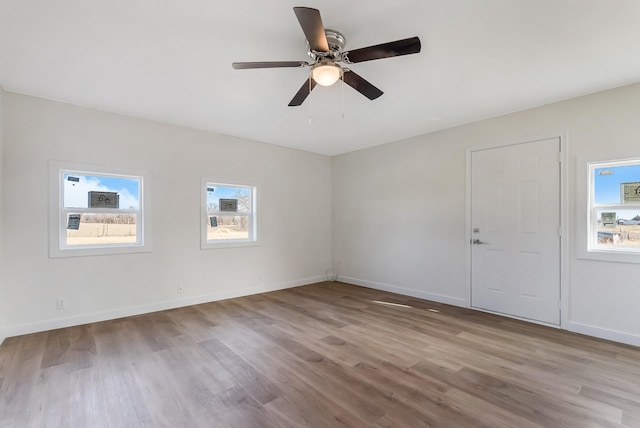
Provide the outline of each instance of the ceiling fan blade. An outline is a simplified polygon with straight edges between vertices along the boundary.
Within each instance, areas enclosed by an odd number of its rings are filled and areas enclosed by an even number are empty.
[[[369,99],[373,100],[381,96],[384,93],[379,89],[357,74],[350,70],[344,70],[343,76],[344,82],[362,94]]]
[[[235,62],[231,64],[234,69],[248,69],[271,68],[301,67],[302,67],[311,65],[304,61],[272,61],[270,62]]]
[[[329,52],[329,48],[319,10],[313,8],[303,7],[293,7],[294,11],[309,44],[311,50],[318,52]]]
[[[343,57],[347,63],[357,63],[372,60],[405,55],[419,53],[421,49],[421,43],[419,37],[411,37],[413,38],[404,39],[349,51],[344,53]]]
[[[301,87],[287,106],[300,106],[304,101],[316,85],[315,80],[309,77]]]

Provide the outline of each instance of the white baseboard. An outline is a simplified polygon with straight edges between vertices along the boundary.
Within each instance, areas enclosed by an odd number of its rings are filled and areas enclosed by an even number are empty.
[[[634,346],[640,346],[640,335],[633,334],[586,324],[573,321],[568,321],[565,328],[569,331],[612,341],[623,343]]]
[[[462,307],[470,307],[465,299],[461,299],[449,296],[425,292],[412,289],[408,289],[388,284],[374,282],[346,276],[339,276],[337,280],[343,282],[374,289],[382,290],[441,303]],[[572,321],[568,321],[565,325],[559,327],[569,331],[603,339],[635,346],[640,346],[640,335],[637,335],[581,323]],[[469,309],[477,310],[474,307]],[[497,315],[505,316],[502,313]],[[559,326],[550,326],[556,328]]]
[[[337,279],[338,281],[369,288],[381,290],[427,300],[462,307],[468,307],[466,300],[450,296],[399,287],[394,285],[387,284],[369,281],[351,277],[339,275]]]
[[[33,323],[23,324],[6,327],[4,331],[0,332],[0,338],[10,337],[68,327],[132,316],[193,305],[262,293],[326,281],[325,276],[316,276],[297,280],[231,290],[173,300],[157,302],[149,304],[123,308],[107,311],[85,314],[64,318],[60,318]]]
[[[317,276],[303,279],[226,291],[174,300],[158,302],[146,305],[135,306],[113,310],[50,320],[40,322],[10,326],[0,331],[0,345],[9,337],[68,327],[149,313],[164,310],[228,299],[296,287],[325,281],[325,276]],[[344,276],[338,276],[338,281],[356,285],[395,293],[437,302],[462,307],[468,307],[466,300],[449,296],[432,293]],[[564,328],[569,331],[634,346],[640,346],[640,335],[633,334],[568,320]]]

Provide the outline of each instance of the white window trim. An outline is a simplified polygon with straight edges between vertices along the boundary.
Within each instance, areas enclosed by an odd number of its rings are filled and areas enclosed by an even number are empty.
[[[49,164],[49,258],[56,258],[120,254],[152,252],[150,214],[150,206],[149,175],[148,171],[98,165],[51,160]],[[140,206],[139,210],[142,222],[136,225],[137,233],[141,238],[140,244],[108,244],[97,246],[67,246],[63,244],[63,232],[66,232],[66,214],[69,210],[64,207],[62,182],[61,173],[68,170],[93,174],[97,174],[117,176],[131,176],[142,177],[139,199]],[[80,213],[86,210],[81,208],[72,210]],[[94,208],[91,212],[97,212]]]
[[[595,213],[598,209],[607,209],[606,205],[593,206],[594,190],[592,178],[592,171],[597,167],[602,167],[608,164],[617,164],[621,166],[638,163],[639,157],[622,156],[615,158],[577,157],[577,172],[576,183],[577,187],[576,204],[576,257],[580,259],[586,259],[613,262],[632,263],[640,263],[640,250],[636,252],[627,248],[619,248],[613,249],[598,245],[589,239],[593,239],[591,231],[594,226],[593,222],[598,222]],[[637,206],[633,203],[629,208]]]
[[[248,183],[241,180],[231,180],[225,179],[223,180],[205,177],[201,177],[200,189],[201,199],[201,226],[200,230],[201,238],[201,249],[213,249],[260,246],[258,223],[258,186],[254,183]],[[209,219],[207,208],[207,190],[208,183],[214,183],[221,186],[239,187],[252,188],[252,211],[250,215],[249,232],[251,237],[253,234],[253,239],[238,239],[213,242],[209,242],[207,235],[207,230]]]

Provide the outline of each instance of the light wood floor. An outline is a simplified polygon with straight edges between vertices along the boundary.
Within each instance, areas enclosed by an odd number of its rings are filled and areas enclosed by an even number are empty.
[[[640,349],[482,313],[339,283],[322,283],[292,289],[7,339],[0,349],[0,427],[379,427],[577,427],[640,427]],[[377,303],[400,303],[408,307]]]

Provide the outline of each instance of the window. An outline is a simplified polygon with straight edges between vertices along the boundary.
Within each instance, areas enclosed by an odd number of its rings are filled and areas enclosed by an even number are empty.
[[[257,241],[256,224],[256,187],[248,185],[230,184],[204,179],[202,179],[202,207],[203,219],[201,245],[202,249],[238,246],[256,245]]]
[[[50,240],[50,257],[111,254],[150,251],[144,206],[146,185],[145,174],[141,172],[123,171],[105,167],[52,162],[50,167],[51,183]]]
[[[588,237],[588,251],[627,254],[640,254],[640,159],[588,163],[589,190]]]

